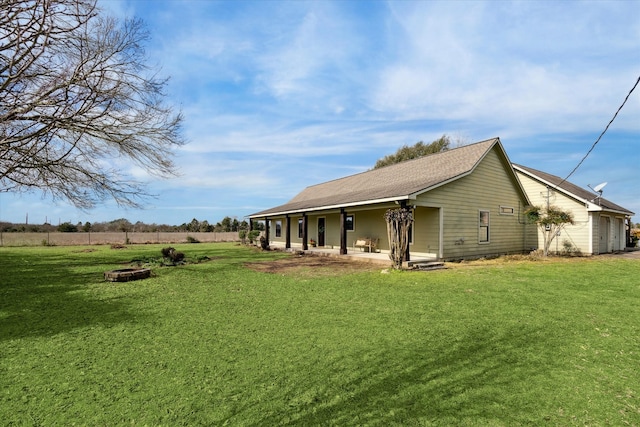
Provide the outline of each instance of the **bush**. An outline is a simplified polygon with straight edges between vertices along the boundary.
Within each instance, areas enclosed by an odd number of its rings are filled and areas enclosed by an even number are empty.
[[[68,222],[64,222],[58,226],[58,231],[61,232],[77,232],[78,230],[77,226]]]
[[[185,254],[181,252],[174,251],[171,256],[171,260],[172,260],[174,264],[183,262],[185,257]]]
[[[175,248],[171,247],[167,247],[160,250],[163,257],[165,260],[169,260],[173,265],[184,262],[185,254],[181,252],[176,251]]]
[[[187,236],[187,238],[186,238],[188,243],[199,243],[201,242],[197,239],[191,236]]]
[[[260,234],[260,231],[258,230],[253,230],[248,233],[249,243],[252,244],[254,243]]]
[[[572,244],[572,242],[566,239],[562,242],[563,248],[560,252],[561,255],[568,256],[581,256],[582,254],[580,250]]]
[[[161,248],[161,253],[164,258],[170,258],[172,252],[173,252],[176,250],[172,247],[167,247],[162,249]]]
[[[260,236],[260,245],[263,250],[269,250],[269,243],[265,236]]]

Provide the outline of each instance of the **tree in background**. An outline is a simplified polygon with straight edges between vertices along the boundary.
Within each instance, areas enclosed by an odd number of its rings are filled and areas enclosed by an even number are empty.
[[[548,256],[549,249],[554,239],[567,224],[574,224],[574,219],[572,213],[551,205],[546,208],[537,206],[531,206],[525,210],[525,215],[529,222],[536,224],[543,236],[543,253],[545,257]]]
[[[429,144],[425,144],[421,141],[410,147],[406,145],[397,150],[395,154],[385,156],[377,161],[374,167],[374,169],[425,156],[426,155],[447,151],[450,147],[451,143],[450,137],[444,134],[443,136]]]
[[[78,232],[78,227],[75,225],[69,222],[64,222],[58,226],[57,231],[62,232]]]
[[[183,116],[163,103],[165,80],[158,78],[156,71],[147,65],[143,45],[149,36],[141,20],[135,19],[121,21],[103,14],[96,6],[96,0],[0,0],[0,192],[40,190],[56,199],[67,199],[79,208],[90,208],[107,199],[114,199],[119,205],[138,206],[147,195],[143,183],[132,180],[124,171],[133,164],[156,176],[165,177],[175,176],[175,167],[171,159],[173,149],[184,143],[179,131]]]

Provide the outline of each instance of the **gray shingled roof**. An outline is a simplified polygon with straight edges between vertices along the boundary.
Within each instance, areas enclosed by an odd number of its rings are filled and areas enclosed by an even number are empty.
[[[332,207],[351,206],[386,200],[401,200],[436,187],[442,184],[466,175],[471,172],[480,161],[495,144],[500,144],[499,137],[407,161],[307,187],[287,203],[250,215],[253,217],[297,212]]]
[[[514,166],[521,169],[527,173],[563,190],[571,195],[584,201],[594,201],[596,197],[595,193],[580,187],[568,181],[563,181],[560,177],[518,164],[514,164]],[[598,203],[597,204],[606,210],[610,210],[633,215],[634,213],[604,198],[599,198]]]

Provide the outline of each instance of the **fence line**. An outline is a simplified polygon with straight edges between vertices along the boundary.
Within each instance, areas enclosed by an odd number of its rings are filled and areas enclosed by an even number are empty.
[[[194,239],[200,242],[220,242],[239,241],[238,232],[67,232],[0,232],[0,246],[24,246],[53,245],[60,246],[83,245],[120,244],[179,243],[186,243]]]

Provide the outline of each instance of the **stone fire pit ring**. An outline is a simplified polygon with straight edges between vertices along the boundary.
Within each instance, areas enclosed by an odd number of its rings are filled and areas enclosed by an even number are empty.
[[[112,282],[124,282],[144,279],[150,277],[151,273],[151,269],[147,268],[127,268],[123,269],[119,269],[104,272],[104,280]]]

